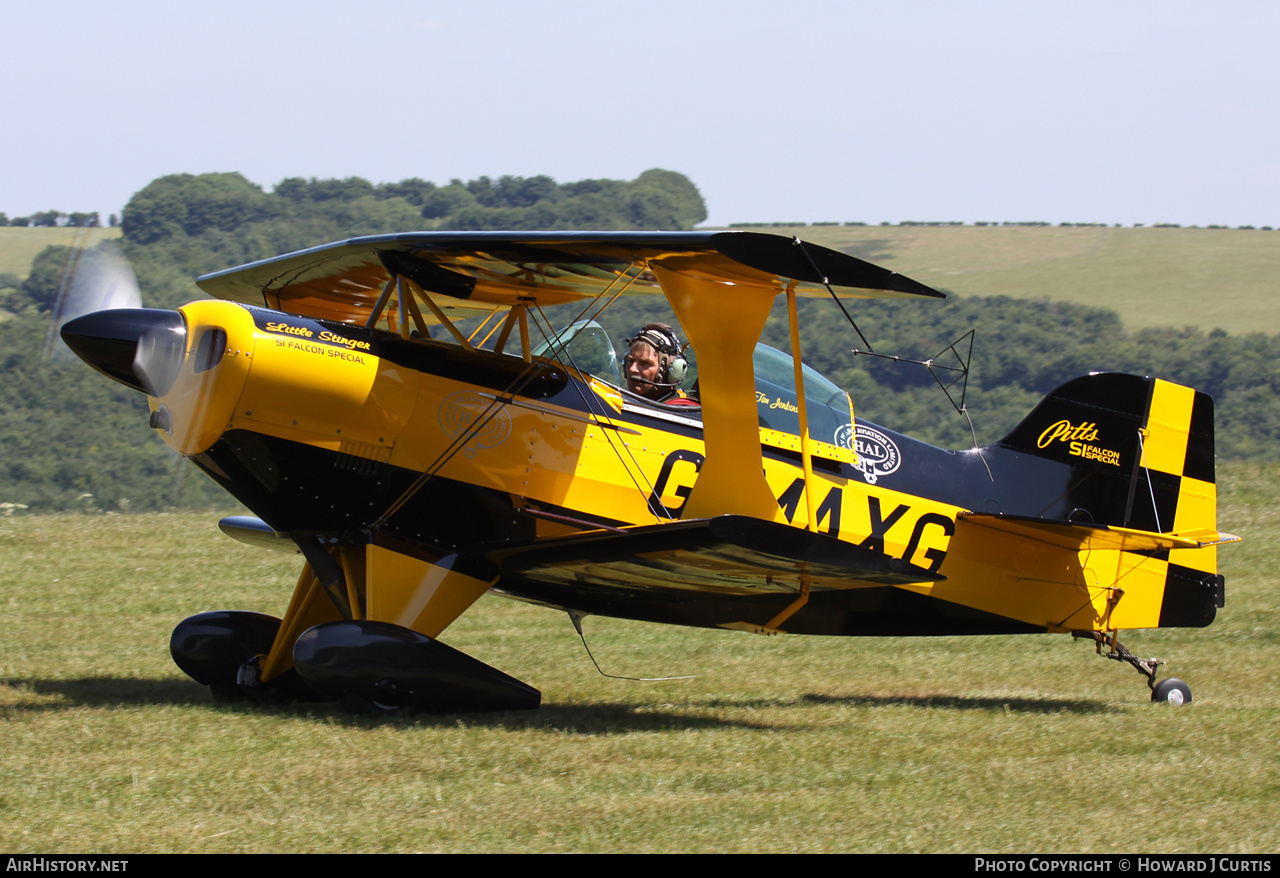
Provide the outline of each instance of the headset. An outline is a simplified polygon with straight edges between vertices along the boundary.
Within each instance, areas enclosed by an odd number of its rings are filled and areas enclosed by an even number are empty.
[[[628,353],[624,359],[624,373],[631,361],[630,348],[635,342],[644,342],[656,350],[659,357],[658,382],[653,383],[655,387],[670,388],[679,387],[685,379],[689,364],[683,352],[683,347],[674,330],[670,325],[662,323],[651,323],[641,328],[634,337],[625,339]]]

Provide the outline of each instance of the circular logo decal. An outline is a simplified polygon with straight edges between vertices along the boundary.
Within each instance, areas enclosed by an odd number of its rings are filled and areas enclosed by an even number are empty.
[[[857,468],[861,471],[866,482],[874,485],[880,477],[891,474],[897,470],[901,462],[900,451],[892,439],[878,430],[859,424],[856,427],[856,435],[854,447],[857,455]]]
[[[854,447],[852,442],[853,438],[853,430],[851,425],[843,422],[835,431],[833,439],[833,444],[839,447],[852,449]]]
[[[444,433],[454,440],[466,433],[463,450],[466,457],[471,458],[480,450],[495,447],[503,443],[511,434],[511,421],[505,407],[474,392],[464,392],[453,393],[442,401],[439,411],[439,422]]]

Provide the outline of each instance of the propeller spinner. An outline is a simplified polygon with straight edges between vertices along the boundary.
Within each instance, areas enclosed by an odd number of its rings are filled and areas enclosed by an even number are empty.
[[[158,397],[168,392],[182,364],[186,346],[186,324],[181,312],[155,309],[122,308],[91,313],[71,320],[64,324],[60,332],[62,339],[73,352],[97,371],[133,389]]]

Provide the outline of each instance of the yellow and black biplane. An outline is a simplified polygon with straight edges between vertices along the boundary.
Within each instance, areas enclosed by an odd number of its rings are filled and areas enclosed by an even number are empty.
[[[1121,629],[1206,626],[1225,599],[1215,547],[1234,538],[1216,531],[1212,399],[1160,379],[1096,372],[1057,388],[1001,442],[967,451],[942,450],[856,418],[848,395],[802,363],[796,298],[943,297],[919,283],[852,257],[790,238],[745,232],[406,233],[353,239],[203,276],[197,284],[216,298],[170,311],[126,308],[88,314],[64,325],[63,340],[96,370],[149,396],[150,426],[255,514],[224,519],[222,529],[241,541],[300,552],[306,560],[284,618],[244,612],[206,612],[179,623],[170,644],[177,665],[221,696],[337,699],[362,711],[528,709],[541,703],[539,691],[442,643],[444,630],[486,591],[568,612],[751,632],[835,635],[935,635],[1057,632],[1093,639],[1100,653],[1129,663],[1147,677],[1154,701],[1189,701],[1185,682],[1156,679],[1158,661],[1133,656],[1116,638]],[[626,391],[614,345],[593,316],[617,295],[665,295],[696,355],[696,405],[659,403]],[[774,301],[788,306],[791,354],[758,344]],[[580,302],[582,316],[563,331],[547,332],[545,307]]]

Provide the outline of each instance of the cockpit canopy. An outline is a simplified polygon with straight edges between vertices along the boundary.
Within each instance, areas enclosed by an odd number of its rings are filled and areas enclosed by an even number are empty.
[[[759,425],[763,428],[793,435],[799,435],[799,414],[793,358],[788,353],[758,342],[753,357]],[[545,342],[533,351],[534,355],[557,360],[595,377],[616,388],[624,387],[619,356],[604,327],[593,320],[580,320],[567,327],[556,342]],[[851,405],[846,392],[807,365],[803,365],[803,376],[810,435],[813,439],[843,448],[852,448],[853,430]],[[690,396],[697,398],[697,373],[696,350],[686,351],[690,364],[689,371],[681,389]],[[698,409],[691,407],[680,407],[681,415],[696,417]]]

